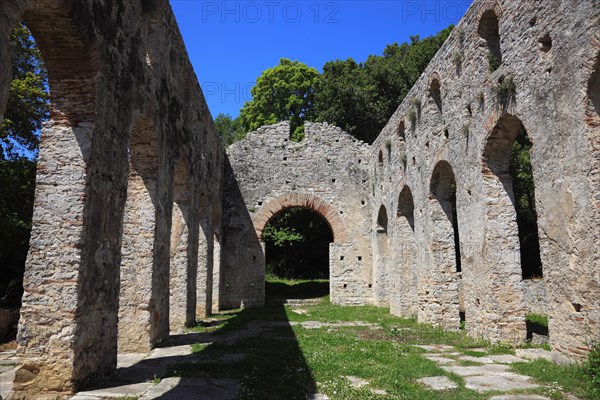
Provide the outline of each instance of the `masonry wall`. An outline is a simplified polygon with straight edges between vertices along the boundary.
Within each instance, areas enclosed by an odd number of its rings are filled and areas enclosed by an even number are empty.
[[[212,258],[198,255],[201,219],[210,229],[219,231],[223,150],[167,1],[39,1],[11,0],[0,2],[0,63],[11,66],[10,34],[17,21],[24,20],[40,47],[48,70],[51,95],[51,119],[42,130],[38,165],[32,235],[25,273],[23,302],[17,340],[19,363],[14,386],[16,399],[65,397],[84,384],[112,373],[116,366],[117,342],[123,351],[144,351],[194,319],[196,308],[207,308],[197,293],[197,271],[212,267]],[[0,115],[4,113],[10,81],[10,68],[2,68],[0,75]],[[200,209],[201,192],[211,203]],[[169,283],[171,273],[177,284]]]
[[[223,307],[238,307],[242,305],[263,305],[264,298],[265,257],[261,234],[271,217],[286,208],[295,207],[309,208],[323,216],[332,228],[334,241],[330,246],[330,285],[332,302],[343,304],[365,304],[371,300],[371,252],[368,235],[371,228],[369,214],[370,206],[368,193],[369,147],[336,127],[325,124],[305,123],[305,139],[298,143],[289,140],[289,123],[284,123],[263,127],[247,135],[245,140],[234,144],[227,149],[223,228],[224,238],[222,248],[220,282],[220,302]]]
[[[401,315],[416,315],[420,321],[433,322],[458,330],[460,308],[466,314],[466,329],[469,335],[519,343],[525,339],[525,313],[535,311],[548,313],[550,343],[557,357],[581,358],[600,335],[600,285],[598,244],[600,220],[599,193],[600,125],[598,111],[600,39],[598,31],[600,4],[592,1],[507,1],[475,1],[373,144],[370,160],[378,160],[380,150],[384,158],[380,166],[372,163],[371,176],[375,190],[371,203],[372,220],[383,204],[390,217],[388,231],[390,251],[401,253],[374,267],[404,276],[389,293],[393,313]],[[507,147],[522,125],[533,143],[531,151],[543,272],[543,285],[523,281],[513,195],[508,176]],[[448,224],[452,217],[442,204],[450,198],[439,191],[452,173],[455,182],[458,230],[462,271],[457,273],[453,231]],[[408,187],[414,199],[414,246],[406,247],[405,214],[401,193]],[[513,77],[516,90],[505,102],[495,98],[494,89],[505,77]],[[500,51],[502,63],[494,73],[489,71],[488,52]],[[495,45],[490,24],[494,13],[498,20],[498,39]],[[417,283],[416,292],[407,297],[404,282],[411,279]],[[378,248],[379,234],[373,230],[371,237],[374,249]]]

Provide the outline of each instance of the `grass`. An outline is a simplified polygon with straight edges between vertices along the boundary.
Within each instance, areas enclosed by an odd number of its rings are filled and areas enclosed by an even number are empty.
[[[292,298],[296,299],[319,298],[327,295],[329,291],[329,281],[325,279],[315,280],[293,279],[285,279],[272,276],[267,276],[265,284],[265,293],[268,298]]]
[[[530,322],[538,325],[544,327],[548,328],[548,317],[547,315],[535,314],[527,314],[525,318],[527,322]]]
[[[584,367],[580,365],[558,365],[545,359],[540,359],[526,363],[513,363],[511,369],[515,372],[533,377],[538,382],[549,386],[548,394],[553,395],[553,398],[560,398],[561,393],[566,391],[582,399],[597,399],[600,392],[586,376],[586,371]]]
[[[240,383],[239,400],[282,399],[306,399],[308,395],[317,391],[325,394],[333,400],[374,399],[441,399],[472,400],[487,399],[497,392],[480,393],[466,388],[463,378],[447,372],[434,362],[424,357],[426,351],[413,345],[422,344],[444,344],[453,346],[458,355],[447,355],[455,360],[464,355],[480,357],[496,354],[513,354],[513,348],[505,344],[492,345],[487,341],[467,337],[463,331],[447,331],[425,324],[418,324],[415,319],[402,319],[390,315],[387,309],[371,306],[345,307],[332,304],[325,296],[320,304],[302,306],[302,313],[297,313],[297,308],[282,306],[237,310],[222,314],[209,322],[219,324],[215,335],[229,335],[259,323],[264,323],[264,329],[255,335],[241,335],[238,341],[195,344],[192,348],[192,360],[175,365],[168,373],[172,376],[215,378],[234,378]],[[516,393],[536,393],[555,399],[563,399],[566,391],[586,399],[592,399],[583,383],[587,376],[582,366],[559,366],[540,360],[531,363],[518,363],[513,367],[516,372],[528,375],[545,386],[538,389]],[[435,392],[418,383],[417,379],[430,376],[446,376],[458,384],[457,389]],[[213,360],[223,355],[242,352],[246,357],[231,364],[206,361],[194,363],[193,358],[199,356],[206,360]],[[347,375],[365,379],[369,384],[360,388],[351,387]],[[327,325],[317,329],[301,326],[306,321],[317,321]],[[340,321],[359,321],[365,324],[339,325]],[[474,361],[457,361],[457,365],[480,365]],[[372,389],[386,390],[384,396],[372,393]],[[299,283],[287,282],[291,287]]]

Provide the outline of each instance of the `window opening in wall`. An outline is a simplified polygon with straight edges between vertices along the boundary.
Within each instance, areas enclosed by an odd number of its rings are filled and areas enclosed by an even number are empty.
[[[552,47],[552,39],[549,33],[548,33],[538,40],[540,41],[539,42],[538,47],[540,51],[544,52],[548,52]]]
[[[498,18],[494,10],[486,10],[483,14],[480,20],[478,28],[478,32],[481,38],[482,38],[486,41],[488,52],[487,56],[490,73],[498,69],[502,62],[502,58],[500,42],[499,27],[499,23]]]
[[[383,152],[384,151],[380,150],[378,156],[378,162],[381,167],[383,164]]]
[[[510,214],[514,212],[517,228],[515,232],[518,236],[522,275],[523,279],[538,278],[543,277],[538,230],[535,196],[535,186],[530,155],[532,144],[522,123],[519,119],[513,116],[507,116],[501,118],[494,128],[488,140],[483,154],[484,162],[492,175],[486,179],[491,182],[487,185],[490,194],[510,199],[510,203],[506,202],[499,203],[496,207],[511,207],[511,202],[514,210],[506,209],[504,213],[494,210],[489,212],[490,218],[497,219]],[[494,182],[493,177],[501,182],[501,188]],[[498,220],[499,225],[507,223]],[[497,193],[498,189],[504,192]]]
[[[530,152],[532,145],[524,128],[522,126],[517,136],[512,145],[510,165],[510,171],[514,195],[514,205],[516,210],[519,233],[520,250],[522,271],[524,279],[533,278],[540,278],[543,276],[538,233],[537,216],[535,202],[535,188],[532,167],[530,159]]]
[[[313,298],[325,296],[329,293],[329,246],[333,241],[333,233],[327,221],[320,214],[307,208],[301,207],[294,207],[282,211],[271,218],[262,233],[262,238],[265,244],[266,286],[266,297],[271,298]],[[344,260],[342,255],[339,260]]]
[[[0,205],[2,205],[2,239],[0,243],[0,263],[3,272],[0,277],[0,308],[9,309],[20,309],[23,290],[23,278],[31,231],[39,140],[43,123],[50,119],[49,90],[48,74],[40,51],[30,31],[23,23],[19,22],[11,34],[11,44],[16,56],[11,67],[13,79],[9,88],[9,97],[0,127]],[[17,330],[12,328],[5,339],[15,339]]]
[[[398,124],[397,133],[400,138],[405,139],[405,124],[403,119],[401,119]]]
[[[437,108],[441,113],[442,111],[442,101],[440,83],[439,79],[435,78],[431,80],[431,82],[429,90],[429,93]]]
[[[376,231],[379,233],[383,233],[387,234],[388,224],[388,219],[387,212],[385,206],[381,205],[378,214]]]

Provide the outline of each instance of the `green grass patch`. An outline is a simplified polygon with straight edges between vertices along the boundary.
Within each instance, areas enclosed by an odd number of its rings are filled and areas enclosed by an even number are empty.
[[[326,296],[329,292],[329,280],[317,280],[287,279],[280,278],[270,275],[266,276],[265,289],[265,294],[267,298],[303,299],[312,298],[318,298]]]
[[[535,314],[527,314],[525,318],[526,321],[529,322],[536,324],[543,327],[548,328],[548,317],[547,315]]]
[[[539,359],[526,363],[516,363],[511,365],[511,369],[515,372],[533,377],[538,382],[549,386],[549,393],[555,393],[568,392],[580,398],[585,399],[594,400],[599,399],[600,391],[595,390],[592,380],[586,373],[585,367],[580,365],[558,365],[545,359]],[[556,398],[562,398],[557,395]]]

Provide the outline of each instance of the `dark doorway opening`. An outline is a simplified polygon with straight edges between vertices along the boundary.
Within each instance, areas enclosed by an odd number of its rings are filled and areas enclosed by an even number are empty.
[[[326,296],[329,292],[329,244],[333,242],[333,233],[327,221],[318,213],[306,208],[297,207],[285,210],[274,216],[268,223],[263,232],[263,240],[265,244],[266,284],[266,295],[267,299],[275,297],[280,298],[310,298]]]

